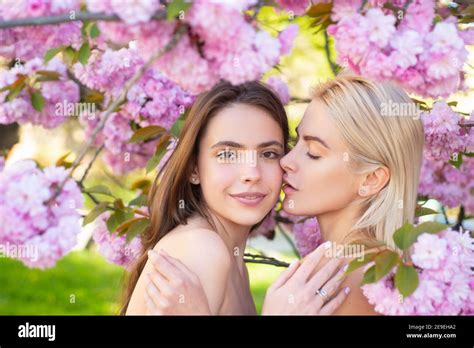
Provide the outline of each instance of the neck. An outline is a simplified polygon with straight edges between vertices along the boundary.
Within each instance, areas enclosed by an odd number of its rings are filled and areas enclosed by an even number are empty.
[[[318,221],[323,241],[330,241],[339,244],[349,243],[352,238],[348,238],[352,228],[355,224],[360,216],[360,211],[354,206],[345,206],[343,209],[322,214],[316,216]],[[352,232],[351,236],[356,236],[356,232]]]
[[[235,259],[243,264],[243,260],[245,251],[246,243],[250,232],[251,226],[245,226],[237,224],[216,214],[213,212],[211,212],[211,218],[216,228],[216,232],[220,235],[227,247],[229,251],[235,258]]]

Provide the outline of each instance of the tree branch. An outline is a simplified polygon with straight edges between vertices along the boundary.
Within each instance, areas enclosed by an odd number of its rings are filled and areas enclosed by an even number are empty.
[[[99,154],[103,149],[104,148],[104,144],[102,144],[95,152],[93,157],[91,161],[89,162],[88,166],[84,172],[79,182],[81,184],[83,184],[84,181],[87,176],[90,169],[97,158]]]
[[[329,46],[329,37],[327,31],[328,30],[324,30],[325,45],[324,45],[326,56],[332,72],[333,72],[334,76],[338,75],[337,74],[337,65],[333,62],[331,58],[331,54]]]
[[[284,262],[271,257],[267,257],[267,256],[245,253],[244,256],[244,262],[249,263],[256,263],[273,265],[279,267],[288,267],[289,263]],[[245,256],[247,257],[249,258],[245,258]]]
[[[187,29],[185,26],[179,26],[169,43],[150,57],[145,64],[140,67],[135,73],[131,79],[127,81],[119,96],[115,99],[103,113],[99,123],[93,131],[87,143],[82,148],[78,156],[72,164],[70,175],[72,175],[73,171],[77,168],[85,156],[88,150],[92,147],[99,132],[103,129],[108,118],[126,99],[127,94],[131,87],[141,78],[144,73],[154,62],[157,59],[176,45]],[[67,176],[58,187],[55,193],[48,201],[49,202],[56,198],[59,194],[69,178]]]
[[[59,15],[23,18],[0,21],[0,28],[22,27],[27,26],[49,25],[54,24],[58,24],[77,21],[94,21],[98,20],[105,21],[123,21],[115,14],[95,13],[84,11],[69,11],[71,12]],[[166,18],[166,10],[158,10],[151,18],[155,20],[162,20]]]

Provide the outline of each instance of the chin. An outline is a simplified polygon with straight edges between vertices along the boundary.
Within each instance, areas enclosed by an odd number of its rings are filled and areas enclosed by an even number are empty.
[[[263,212],[261,213],[253,211],[234,211],[232,216],[231,219],[233,221],[237,224],[244,226],[252,226],[258,223],[264,219],[267,214],[267,212]]]

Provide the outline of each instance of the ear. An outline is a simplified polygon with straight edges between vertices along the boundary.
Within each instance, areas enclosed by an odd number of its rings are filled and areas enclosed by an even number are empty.
[[[371,172],[366,174],[359,186],[359,196],[365,197],[374,195],[381,191],[385,187],[388,182],[390,178],[390,171],[386,166],[382,166]]]
[[[195,166],[194,170],[193,170],[189,179],[189,180],[191,183],[196,185],[200,184],[199,174],[198,171],[197,166]]]

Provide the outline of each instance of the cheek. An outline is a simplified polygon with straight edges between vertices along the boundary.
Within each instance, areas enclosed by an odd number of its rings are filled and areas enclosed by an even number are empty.
[[[354,199],[353,190],[353,183],[354,177],[348,169],[345,164],[338,159],[334,160],[328,159],[319,163],[315,163],[312,169],[307,171],[308,175],[305,178],[305,202],[309,208],[310,206],[313,214],[320,214],[329,211],[341,209],[349,204]]]
[[[283,170],[279,164],[279,160],[274,162],[261,165],[260,164],[261,182],[265,183],[265,188],[268,188],[272,193],[278,196],[281,190],[283,175]]]
[[[205,160],[200,166],[199,170],[202,189],[204,194],[210,191],[215,192],[222,194],[222,191],[231,186],[237,177],[238,172],[235,166],[228,164],[223,164],[213,160]]]

